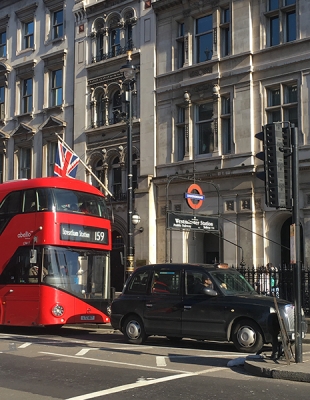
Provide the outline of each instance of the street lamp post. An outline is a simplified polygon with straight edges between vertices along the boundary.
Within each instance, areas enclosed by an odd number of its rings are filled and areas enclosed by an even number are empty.
[[[124,74],[124,84],[126,84],[125,97],[127,120],[127,231],[128,235],[126,257],[126,275],[129,276],[134,269],[134,237],[133,214],[133,185],[132,162],[132,93],[134,88],[136,67],[132,65],[131,52],[127,51],[127,63],[120,68],[120,72]]]

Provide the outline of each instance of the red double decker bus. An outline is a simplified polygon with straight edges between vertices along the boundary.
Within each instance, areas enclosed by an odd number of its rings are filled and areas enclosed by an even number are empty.
[[[106,205],[104,195],[94,187],[82,181],[69,178],[50,177],[25,180],[9,181],[0,185],[0,325],[25,326],[40,326],[89,323],[109,323],[107,308],[110,295],[110,253],[112,245],[111,240],[111,222],[109,218],[109,211]]]

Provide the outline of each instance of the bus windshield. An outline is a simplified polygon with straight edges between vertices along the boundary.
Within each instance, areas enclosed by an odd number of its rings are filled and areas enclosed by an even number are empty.
[[[43,249],[43,263],[42,267],[43,275],[43,283],[62,289],[73,294],[78,297],[86,299],[104,298],[107,297],[107,288],[105,284],[107,271],[107,261],[108,253],[89,249],[69,248],[49,246]]]

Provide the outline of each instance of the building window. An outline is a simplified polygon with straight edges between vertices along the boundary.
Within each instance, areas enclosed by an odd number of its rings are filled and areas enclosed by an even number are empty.
[[[106,121],[106,109],[105,111],[106,98],[104,93],[102,93],[97,97],[96,106],[96,117],[95,126],[101,126],[105,125]]]
[[[226,9],[222,9],[221,12],[221,23],[220,27],[221,33],[221,53],[222,57],[230,55],[231,53],[230,22],[230,9],[228,8]]]
[[[63,10],[59,10],[54,12],[53,11],[52,28],[52,39],[56,39],[61,38],[64,36],[64,31]]]
[[[198,148],[195,150],[200,154],[208,154],[214,152],[214,143],[213,120],[213,104],[213,102],[205,103],[197,106],[196,117],[196,123],[198,142]]]
[[[56,156],[57,149],[58,143],[56,142],[48,142],[47,150],[48,150],[47,170],[47,176],[54,176],[54,168]]]
[[[112,110],[111,120],[113,124],[114,124],[120,121],[120,114],[122,110],[122,100],[121,95],[119,90],[112,95]]]
[[[51,92],[52,96],[51,105],[54,106],[59,106],[62,104],[63,100],[63,73],[62,69],[58,69],[60,70],[51,71]]]
[[[178,36],[176,40],[177,40],[177,66],[178,68],[182,68],[184,64],[185,60],[185,50],[184,23],[178,23]]]
[[[5,88],[4,86],[0,86],[0,120],[3,121],[5,117]]]
[[[0,58],[5,58],[7,54],[7,49],[6,36],[6,32],[0,32]]]
[[[52,107],[57,107],[62,106],[64,98],[64,88],[63,81],[66,55],[66,51],[59,51],[55,54],[51,53],[52,54],[42,55],[41,58],[44,62],[45,75],[44,82],[45,80],[44,100],[45,108]]]
[[[136,23],[137,19],[134,14],[135,14],[133,9],[128,9],[124,16],[113,14],[111,18],[105,19],[101,18],[97,18],[94,23],[91,36],[93,41],[92,46],[93,51],[92,62],[97,62],[115,57],[122,54],[126,54],[127,50],[132,50],[134,46],[133,41],[133,27]]]
[[[181,107],[177,107],[177,112],[176,137],[176,141],[177,161],[181,161],[184,159],[185,153],[185,108]]]
[[[132,24],[127,23],[126,26],[125,34],[125,38],[127,50],[132,50],[133,48],[132,30]]]
[[[33,82],[32,78],[27,78],[29,79],[24,79],[22,82],[22,100],[21,109],[22,113],[31,113],[33,109]]]
[[[117,157],[113,160],[112,167],[112,188],[113,194],[116,200],[121,200],[122,196],[122,173],[119,158]]]
[[[297,36],[296,13],[296,0],[269,0],[267,3],[267,11],[265,15],[267,23],[267,46],[273,46],[292,41],[296,40]]]
[[[31,22],[26,22],[23,24],[24,34],[23,49],[35,48],[34,47],[34,21],[29,21]]]
[[[22,178],[30,179],[31,177],[31,148],[20,148],[19,151],[19,172],[18,179],[24,179]]]
[[[103,59],[104,49],[104,35],[102,32],[98,32],[97,34],[96,41],[96,61],[99,61]]]
[[[100,182],[103,182],[104,178],[103,171],[103,161],[102,159],[98,159],[93,168],[93,171],[95,175]],[[97,180],[95,180],[94,185],[96,187],[100,190],[102,190],[102,188],[100,184],[99,184]]]
[[[286,13],[286,36],[285,41],[288,42],[296,40],[296,13],[297,12],[294,11]]]
[[[111,54],[111,57],[114,57],[120,54],[121,54],[120,51],[120,28],[113,28],[110,30],[109,39],[110,41],[109,46],[109,50]]]
[[[296,127],[298,127],[298,87],[296,82],[292,83],[286,83],[272,87],[267,89],[267,108],[266,106],[267,121],[268,123],[285,121],[295,124]]]
[[[222,97],[221,100],[221,113],[222,135],[222,150],[223,154],[231,154],[232,152],[232,145],[231,124],[231,116],[230,101],[230,97]]]
[[[196,49],[197,55],[196,59],[198,63],[204,61],[211,60],[213,53],[213,21],[212,14],[203,17],[196,20],[196,36],[195,34],[196,42]]]

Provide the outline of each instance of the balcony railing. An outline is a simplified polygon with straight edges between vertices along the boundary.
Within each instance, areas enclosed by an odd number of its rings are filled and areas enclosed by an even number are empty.
[[[126,46],[122,47],[119,45],[117,46],[107,53],[103,53],[102,51],[98,54],[97,55],[92,57],[92,63],[94,63],[105,60],[113,58],[117,56],[122,55],[127,53],[127,51],[133,50],[133,42],[131,41],[130,40]]]

